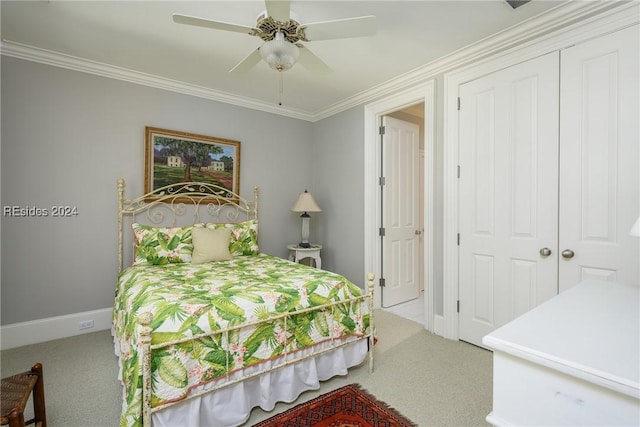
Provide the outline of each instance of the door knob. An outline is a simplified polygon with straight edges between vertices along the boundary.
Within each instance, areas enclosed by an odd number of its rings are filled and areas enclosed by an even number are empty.
[[[545,248],[540,249],[539,254],[544,257],[548,257],[553,252],[550,249],[545,247]]]
[[[566,249],[561,252],[562,257],[566,259],[570,259],[574,257],[574,255],[575,255],[573,251],[569,249]]]
[[[422,231],[420,230],[415,230],[415,235],[421,235],[422,233]]]

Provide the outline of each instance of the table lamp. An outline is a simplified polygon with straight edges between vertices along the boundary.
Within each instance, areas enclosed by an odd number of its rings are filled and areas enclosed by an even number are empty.
[[[309,226],[310,216],[307,212],[321,212],[322,210],[317,204],[310,193],[306,190],[300,194],[296,202],[290,211],[295,212],[302,212],[301,219],[302,217],[302,240],[298,246],[304,248],[308,248],[311,246],[308,241],[309,237]]]

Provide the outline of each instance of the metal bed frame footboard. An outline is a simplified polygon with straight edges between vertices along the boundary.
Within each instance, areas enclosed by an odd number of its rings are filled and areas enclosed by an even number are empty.
[[[374,278],[371,272],[367,278],[367,284],[368,292],[360,296],[320,306],[295,311],[272,317],[266,320],[253,322],[228,328],[221,329],[211,333],[196,335],[191,337],[155,345],[151,345],[151,327],[152,317],[151,313],[144,313],[139,316],[139,321],[141,325],[140,335],[143,369],[143,427],[151,427],[151,413],[183,402],[191,398],[197,397],[286,366],[323,354],[364,339],[368,340],[369,373],[373,373],[373,348],[374,344],[373,303]],[[286,351],[277,358],[278,362],[268,368],[230,379],[228,353],[226,362],[227,374],[223,378],[227,378],[227,382],[192,393],[181,400],[167,403],[155,408],[151,408],[151,354],[154,350],[186,342],[195,341],[202,338],[224,335],[228,343],[228,335],[234,331],[248,327],[284,319],[284,330],[290,317],[306,313],[331,310],[333,319],[333,310],[339,305],[361,303],[368,298],[369,316],[369,325],[368,332],[361,336],[349,336],[330,339],[331,344],[324,348],[293,358],[286,357],[293,353],[300,352],[300,349]]]
[[[344,300],[286,313],[263,320],[243,324],[181,339],[152,345],[152,314],[147,312],[139,316],[140,331],[139,342],[143,367],[142,414],[144,427],[151,427],[151,413],[173,406],[191,398],[197,397],[263,374],[334,350],[362,340],[367,340],[369,372],[373,372],[374,366],[374,273],[367,273],[367,288],[363,295]],[[191,393],[182,400],[167,403],[157,408],[151,408],[152,389],[151,384],[151,355],[154,350],[190,341],[196,341],[203,338],[224,335],[228,343],[228,335],[234,331],[252,326],[283,320],[285,330],[289,318],[305,313],[331,311],[331,319],[337,306],[348,304],[361,304],[367,301],[369,320],[369,326],[364,335],[330,338],[324,348],[293,358],[287,357],[304,349],[287,350],[277,358],[278,362],[265,369],[259,369],[249,374],[237,376],[237,372],[228,373],[219,379],[227,378],[226,382]],[[225,188],[206,183],[189,182],[162,187],[135,199],[124,199],[124,179],[118,179],[118,222],[119,270],[123,269],[124,238],[123,231],[125,216],[131,216],[133,222],[137,213],[143,213],[152,224],[171,222],[171,226],[176,226],[178,218],[187,216],[191,213],[194,223],[201,221],[204,215],[233,222],[238,222],[244,220],[257,219],[258,197],[258,187],[254,187],[254,197],[252,201],[241,197]],[[227,370],[229,370],[229,360],[227,355]]]

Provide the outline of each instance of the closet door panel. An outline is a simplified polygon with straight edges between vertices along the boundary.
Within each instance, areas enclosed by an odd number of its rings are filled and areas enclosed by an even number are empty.
[[[553,53],[494,73],[460,86],[461,109],[460,114],[460,152],[459,209],[460,251],[459,296],[460,300],[459,331],[460,339],[480,345],[483,336],[557,294],[557,215],[558,108],[559,54]],[[541,248],[551,248],[551,255],[541,255]]]
[[[561,253],[559,271],[559,286],[562,291],[585,279],[594,278],[638,284],[639,270],[639,239],[629,236],[628,231],[640,213],[638,161],[640,157],[638,127],[639,34],[637,25],[567,49],[561,52],[560,167],[560,204],[559,249]]]

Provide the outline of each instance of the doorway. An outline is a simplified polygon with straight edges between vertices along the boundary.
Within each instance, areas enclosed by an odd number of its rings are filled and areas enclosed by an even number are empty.
[[[380,182],[381,202],[381,275],[384,285],[380,287],[382,308],[392,310],[397,307],[396,312],[407,318],[423,323],[423,305],[417,306],[411,303],[421,298],[424,287],[421,275],[423,269],[420,254],[423,253],[423,227],[420,213],[423,209],[423,187],[420,181],[421,172],[420,153],[424,146],[424,103],[420,103],[383,116],[380,135],[381,147],[381,169],[382,173]],[[413,312],[418,307],[422,307],[421,311]],[[413,310],[406,310],[410,306]]]
[[[376,274],[375,307],[383,307],[386,284],[381,278],[385,279],[382,253],[383,249],[383,241],[381,234],[383,197],[380,185],[382,174],[382,152],[380,134],[380,127],[383,116],[395,116],[405,120],[419,122],[421,126],[419,165],[424,174],[416,176],[415,180],[419,181],[419,210],[420,227],[415,230],[420,232],[420,252],[417,258],[417,264],[422,271],[421,278],[417,278],[419,293],[411,302],[416,305],[414,319],[420,322],[428,330],[433,331],[433,244],[434,216],[433,212],[434,194],[434,175],[435,161],[433,102],[434,82],[430,81],[378,102],[365,106],[365,271],[372,271]],[[407,313],[407,309],[400,304],[390,309]]]

